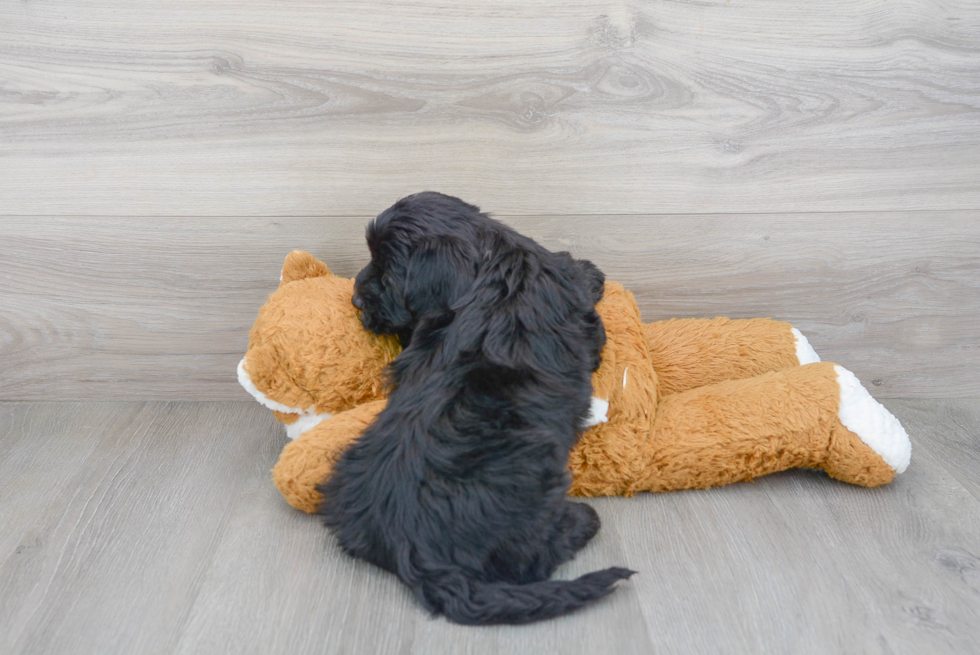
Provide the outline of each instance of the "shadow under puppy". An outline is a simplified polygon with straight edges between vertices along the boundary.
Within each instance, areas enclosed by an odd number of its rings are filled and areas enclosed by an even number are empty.
[[[596,534],[601,522],[592,507],[567,500],[570,479],[566,462],[590,412],[591,374],[597,367],[606,335],[594,305],[602,295],[604,276],[592,263],[549,251],[456,198],[430,192],[404,198],[376,218],[366,232],[372,260],[356,278],[354,300],[367,330],[399,335],[405,349],[390,367],[391,392],[385,409],[342,458],[322,490],[321,513],[345,550],[397,575],[427,609],[463,624],[527,623],[568,613],[612,592],[614,583],[634,573],[624,568],[610,568],[567,581],[548,581],[557,566],[568,560]]]

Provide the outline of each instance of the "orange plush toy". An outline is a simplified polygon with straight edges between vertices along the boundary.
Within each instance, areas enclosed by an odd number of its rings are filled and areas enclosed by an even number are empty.
[[[596,305],[608,334],[601,365],[593,377],[594,396],[590,425],[569,457],[573,495],[592,496],[714,487],[796,467],[819,468],[840,481],[871,487],[888,483],[909,465],[912,445],[898,420],[868,394],[852,373],[832,363],[821,363],[803,336],[788,323],[769,320],[687,319],[643,324],[634,297],[616,282],[607,282],[603,299]],[[316,488],[328,478],[336,461],[385,406],[384,368],[400,352],[396,339],[366,333],[351,302],[354,281],[334,276],[325,265],[306,253],[295,251],[285,259],[280,286],[261,310],[251,333],[249,348],[238,367],[239,383],[286,425],[290,439],[273,471],[274,483],[292,507],[313,513],[322,499]]]

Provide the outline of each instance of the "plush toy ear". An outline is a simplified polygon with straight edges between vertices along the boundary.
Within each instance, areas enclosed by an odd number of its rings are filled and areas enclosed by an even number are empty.
[[[296,280],[324,276],[332,275],[332,273],[326,264],[318,260],[310,254],[306,252],[294,250],[286,258],[282,270],[280,286]]]

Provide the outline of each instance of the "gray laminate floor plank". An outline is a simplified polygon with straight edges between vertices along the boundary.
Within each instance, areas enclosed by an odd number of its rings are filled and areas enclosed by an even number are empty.
[[[133,403],[121,407],[107,403],[40,404],[35,403],[0,403],[0,526],[0,562],[9,553],[31,547],[22,543],[24,533],[36,523],[39,515],[53,504],[64,501],[68,497],[66,489],[78,486],[81,476],[89,476],[97,469],[88,462],[101,449],[112,448],[117,424],[131,422],[142,408],[141,404]]]
[[[633,578],[658,653],[976,653],[980,647],[980,586],[976,578],[980,538],[980,502],[944,470],[931,448],[932,432],[921,422],[910,426],[914,445],[912,467],[888,486],[870,490],[837,482],[816,471],[790,471],[746,483],[702,491],[642,495],[632,499],[602,498],[599,511],[621,532],[630,566],[642,572]],[[902,401],[885,401],[903,419]]]
[[[887,401],[889,405],[911,433],[925,435],[921,443],[959,483],[980,500],[980,401],[967,399],[950,399],[928,400],[917,399]],[[980,561],[975,573],[980,579]]]
[[[530,626],[475,628],[454,625],[441,618],[432,618],[415,603],[410,593],[392,575],[343,554],[317,518],[292,510],[272,487],[267,472],[256,469],[247,479],[210,568],[203,580],[177,653],[419,653],[502,653],[529,652],[545,654],[596,653],[612,647],[616,653],[651,653],[651,649],[639,603],[627,585],[611,598],[574,616]],[[618,537],[613,530],[604,532],[572,563],[560,569],[558,575],[566,578],[624,561]],[[282,437],[266,442],[259,456],[272,463]]]
[[[287,505],[272,484],[269,470],[286,440],[281,429],[275,429],[254,456],[264,464],[253,469],[244,480],[239,498],[231,509],[223,539],[202,581],[184,634],[175,653],[286,653],[290,654],[400,652],[411,642],[415,623],[426,616],[413,605],[409,592],[391,575],[343,554],[317,517],[298,512]]]
[[[162,403],[128,404],[101,404],[103,412],[123,414],[107,428],[99,446],[79,464],[70,484],[57,494],[60,500],[37,513],[35,522],[22,539],[26,548],[0,565],[0,597],[7,598],[2,642],[6,653],[166,653],[173,649],[187,619],[204,572],[208,569],[246,472],[258,465],[255,455],[260,441],[269,439],[271,417],[246,404],[227,403],[175,404]],[[86,411],[75,404],[47,404],[14,406],[13,411],[53,413],[65,420],[62,429],[40,433],[33,422],[15,421],[14,440],[69,452],[92,447],[75,439],[75,416]],[[53,493],[43,484],[26,484],[1,500],[3,506],[31,503],[33,498]]]
[[[840,484],[815,471],[793,471],[712,490],[589,500],[604,519],[603,530],[576,560],[558,570],[561,578],[612,565],[625,565],[639,572],[607,599],[575,615],[532,626],[472,628],[429,617],[391,575],[343,555],[317,519],[290,509],[272,486],[268,472],[285,440],[266,410],[252,403],[0,403],[0,548],[0,651],[13,654],[30,653],[485,653],[974,653],[980,650],[980,501],[973,493],[980,401],[885,401],[907,425],[915,443],[912,466],[891,485],[871,490]]]
[[[79,495],[105,473],[120,445],[121,429],[147,418],[143,403],[116,404],[108,403],[0,403],[0,555],[0,650],[10,653],[15,639],[28,623],[27,617],[36,607],[33,601],[45,577],[41,565],[59,546],[53,542],[58,521],[69,514],[69,506],[78,502]]]

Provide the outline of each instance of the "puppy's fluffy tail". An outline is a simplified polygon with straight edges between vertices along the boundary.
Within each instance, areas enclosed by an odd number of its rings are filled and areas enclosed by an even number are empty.
[[[419,599],[430,611],[443,614],[450,620],[461,624],[478,625],[501,624],[523,624],[551,618],[572,612],[611,593],[617,580],[629,578],[635,571],[615,567],[590,573],[569,581],[550,580],[520,585],[494,582],[490,583],[478,581],[467,577],[462,570],[453,568],[420,573],[414,588]]]

